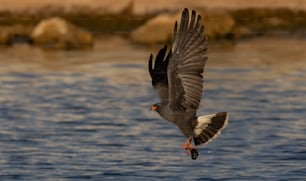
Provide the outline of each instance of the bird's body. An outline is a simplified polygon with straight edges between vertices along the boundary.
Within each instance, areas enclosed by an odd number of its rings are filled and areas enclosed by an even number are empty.
[[[158,110],[156,110],[160,115],[162,117],[166,120],[167,120],[177,125],[178,127],[184,135],[188,138],[191,136],[193,136],[193,130],[195,126],[197,123],[197,117],[193,114],[189,114],[184,111],[177,110],[173,110],[169,105],[163,105],[159,104],[159,106],[160,106]]]
[[[190,152],[197,151],[193,146],[192,148],[191,140],[194,140],[195,145],[199,145],[208,142],[217,135],[226,126],[228,118],[228,114],[224,112],[205,116],[198,117],[196,114],[202,97],[203,85],[203,73],[205,64],[207,60],[206,51],[207,53],[206,43],[207,39],[204,35],[204,28],[202,24],[200,15],[196,16],[196,12],[193,10],[190,18],[188,9],[184,9],[182,13],[181,21],[179,29],[176,21],[174,28],[174,37],[172,47],[166,57],[167,48],[166,46],[160,50],[157,56],[153,68],[153,58],[152,53],[149,59],[149,70],[152,80],[152,84],[159,97],[161,102],[153,105],[151,109],[159,113],[161,117],[177,125],[183,134],[188,138],[183,147]]]

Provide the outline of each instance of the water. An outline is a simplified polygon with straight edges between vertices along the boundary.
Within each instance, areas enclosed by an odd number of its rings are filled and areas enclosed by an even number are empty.
[[[194,161],[187,156],[181,146],[185,139],[175,126],[163,120],[155,113],[149,111],[150,105],[158,101],[151,87],[148,73],[146,71],[146,58],[153,49],[131,46],[127,42],[116,39],[103,43],[99,42],[95,50],[87,52],[66,52],[54,51],[48,52],[23,46],[1,50],[0,87],[0,180],[306,180],[306,125],[305,114],[306,71],[304,49],[306,42],[299,40],[257,40],[242,42],[233,47],[225,45],[220,47],[215,45],[211,49],[209,62],[206,67],[204,95],[198,115],[208,114],[220,111],[228,111],[230,115],[229,125],[217,139],[199,149],[200,157]]]

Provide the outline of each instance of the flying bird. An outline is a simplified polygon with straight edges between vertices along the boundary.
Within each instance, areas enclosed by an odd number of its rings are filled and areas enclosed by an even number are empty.
[[[174,36],[171,48],[168,53],[166,45],[159,51],[153,65],[153,55],[151,54],[149,58],[148,65],[149,72],[152,79],[152,85],[161,101],[152,105],[150,109],[157,112],[163,118],[177,125],[180,130],[187,139],[183,146],[192,159],[197,159],[198,155],[197,145],[208,143],[220,133],[226,126],[228,122],[228,112],[223,112],[202,116],[197,116],[197,112],[202,97],[203,85],[203,77],[204,67],[207,60],[207,38],[204,34],[204,27],[200,16],[193,10],[190,15],[189,11],[186,7],[182,13],[179,28],[176,20],[174,27]]]

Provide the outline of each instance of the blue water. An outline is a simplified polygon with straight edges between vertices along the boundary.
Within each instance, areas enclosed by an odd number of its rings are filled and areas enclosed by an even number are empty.
[[[145,62],[136,62],[94,63],[87,65],[86,71],[44,71],[4,72],[0,74],[0,180],[234,180],[306,180],[306,101],[305,97],[306,87],[306,68],[299,68],[281,73],[270,67],[260,68],[216,66],[206,66],[205,81],[205,89],[198,115],[208,114],[221,111],[228,111],[230,115],[229,125],[217,139],[199,148],[199,158],[192,161],[181,147],[185,139],[174,125],[163,120],[154,112],[149,111],[150,105],[158,101],[150,84]]]

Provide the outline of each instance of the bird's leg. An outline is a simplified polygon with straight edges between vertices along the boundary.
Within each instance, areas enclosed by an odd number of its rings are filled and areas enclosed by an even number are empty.
[[[192,142],[192,137],[189,137],[183,145],[183,147],[187,152],[188,155],[191,155],[191,158],[194,160],[196,160],[199,155],[197,148],[192,146],[191,140]]]
[[[186,150],[188,155],[192,154],[191,153],[191,151],[193,148],[191,141],[192,141],[192,137],[193,136],[189,137],[183,145],[183,148]]]

